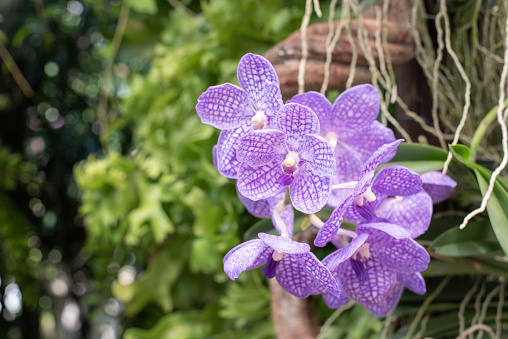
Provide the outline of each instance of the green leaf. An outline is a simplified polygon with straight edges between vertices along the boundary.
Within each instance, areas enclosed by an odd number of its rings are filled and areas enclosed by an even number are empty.
[[[455,159],[464,164],[468,167],[469,163],[470,151],[468,147],[458,144],[460,145],[450,145],[450,150],[452,153]]]
[[[433,146],[418,144],[409,144],[403,143],[398,147],[396,156],[387,164],[379,167],[381,168],[390,165],[398,165],[406,167],[420,174],[426,173],[427,172],[441,169],[447,156],[447,152],[439,148]]]
[[[156,14],[157,12],[157,5],[155,0],[126,0],[133,10],[140,13],[149,14]]]
[[[487,210],[492,227],[496,235],[498,241],[506,254],[508,254],[508,193],[497,180],[496,180],[492,194],[487,204]],[[475,165],[474,169],[482,195],[485,195],[488,187],[491,174],[488,170],[479,165]]]
[[[440,255],[452,257],[461,257],[483,255],[495,252],[501,250],[488,220],[470,222],[467,227],[462,230],[457,226],[450,229],[438,236],[428,248]]]

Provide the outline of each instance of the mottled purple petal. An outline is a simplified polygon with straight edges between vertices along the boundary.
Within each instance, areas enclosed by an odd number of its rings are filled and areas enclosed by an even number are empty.
[[[282,158],[265,165],[258,167],[252,167],[244,163],[242,163],[238,171],[238,175],[237,188],[240,193],[250,199],[255,200],[265,199],[269,197],[283,192],[287,186],[277,184],[276,182],[278,178],[282,173],[280,166],[284,159],[283,155]]]
[[[310,251],[310,246],[305,243],[300,243],[284,237],[280,236],[272,235],[264,233],[258,233],[259,238],[268,246],[281,253],[292,254],[299,254],[306,253]]]
[[[304,269],[302,264],[292,255],[288,255],[280,261],[276,269],[276,279],[280,286],[290,293],[299,298],[304,298],[310,295],[314,290],[318,284],[314,277]]]
[[[323,138],[317,135],[308,134],[304,136],[304,143],[303,152],[300,154],[300,158],[308,162],[308,166],[315,175],[322,176],[331,176],[334,174],[336,166],[335,162],[334,151],[331,145]]]
[[[331,179],[328,177],[320,177],[311,173],[305,166],[300,166],[299,171],[289,189],[290,195],[294,208],[304,213],[309,214],[315,213],[322,209],[326,203],[331,192]]]
[[[421,191],[422,181],[419,174],[408,169],[402,166],[392,165],[384,168],[379,171],[373,181],[372,186],[373,191],[382,193],[388,196],[405,196],[415,194]]]
[[[354,133],[361,131],[370,126],[373,121],[375,120],[379,113],[380,102],[377,90],[371,84],[365,84],[361,85],[355,86],[341,93],[332,106],[331,110],[334,127],[334,130],[346,133],[350,131]]]
[[[355,196],[360,193],[367,183],[370,183],[374,175],[374,172],[378,165],[385,162],[388,157],[391,156],[401,142],[405,140],[399,139],[389,144],[386,144],[380,147],[365,163],[360,175],[360,179],[358,184],[355,190]]]
[[[426,285],[423,276],[418,272],[411,274],[405,274],[399,273],[398,276],[398,281],[411,291],[417,294],[422,295],[426,293]]]
[[[419,244],[411,238],[401,239],[396,239],[387,236],[381,243],[381,241],[375,244],[371,244],[371,253],[379,259],[386,268],[401,273],[408,274],[422,271],[427,269],[428,264],[430,261],[430,257],[426,250]]]
[[[260,100],[256,103],[258,112],[260,109],[264,112],[268,120],[268,124],[267,128],[276,128],[276,124],[275,119],[278,112],[283,104],[282,98],[280,90],[279,84],[271,81],[265,80],[265,83],[263,87],[263,92]]]
[[[358,248],[365,243],[369,235],[368,233],[360,233],[356,238],[352,239],[350,243],[347,246],[335,251],[326,257],[323,261],[330,270],[334,270],[338,265],[350,258],[351,258]]]
[[[433,209],[432,200],[426,192],[422,191],[422,192],[412,195],[404,197],[388,198],[384,201],[376,211],[376,213],[380,218],[384,218],[395,224],[399,225],[409,232],[412,238],[415,238],[424,233],[428,229],[432,215]]]
[[[286,133],[286,142],[289,149],[293,151],[299,152],[303,146],[303,144],[300,140],[305,134],[319,134],[320,128],[318,119],[315,113],[310,109],[299,104],[285,104],[279,111],[277,118],[277,127],[285,133]]]
[[[250,103],[247,93],[243,89],[231,84],[227,83],[217,86],[210,86],[198,99],[198,103],[196,106],[196,110],[203,123],[208,124],[219,129],[230,129],[235,128],[243,124],[246,119],[254,115],[255,113]]]
[[[393,287],[387,294],[385,299],[378,303],[363,303],[364,307],[373,314],[377,316],[384,316],[397,306],[403,291],[403,285],[397,282]]]
[[[263,93],[264,93],[263,88],[266,80],[273,82],[278,86],[280,86],[279,80],[275,70],[271,63],[265,58],[259,55],[248,53],[242,57],[239,63],[237,71],[237,77],[242,88],[245,89],[253,101],[257,104],[261,102]]]
[[[400,226],[390,223],[379,222],[375,223],[371,223],[359,224],[356,229],[356,233],[368,231],[372,233],[378,231],[380,231],[396,239],[401,239],[410,238],[410,233],[406,230]]]
[[[238,161],[247,163],[250,166],[255,167],[264,165],[270,163],[277,157],[281,155],[285,156],[287,152],[285,146],[285,134],[279,130],[271,129],[264,130],[260,130],[252,131],[241,137],[237,146],[236,154]]]
[[[369,303],[379,303],[383,301],[396,283],[397,276],[395,272],[387,269],[376,257],[372,256],[367,259],[360,259],[365,268],[366,280],[360,280],[352,265],[353,259],[347,260],[338,266],[339,276],[339,282],[342,289],[350,298],[360,303],[368,302]]]
[[[314,242],[315,246],[321,247],[325,246],[335,235],[341,224],[343,220],[343,216],[346,209],[353,201],[353,195],[351,192],[344,200],[332,213],[330,217],[319,230]]]
[[[237,173],[241,163],[237,160],[235,147],[241,137],[252,130],[248,122],[235,129],[225,130],[221,132],[218,140],[216,152],[217,157],[216,162],[216,166],[220,174],[228,178],[235,179],[237,178]]]
[[[331,109],[332,105],[328,99],[322,94],[314,91],[311,91],[296,95],[286,103],[297,103],[310,108],[317,116],[320,123],[321,129],[321,135],[325,136],[328,131],[331,131],[332,125],[330,118],[331,118]]]
[[[324,287],[331,293],[335,295],[339,295],[340,291],[336,281],[334,277],[331,273],[317,258],[313,253],[309,252],[307,253],[299,254],[294,256],[300,263],[305,270],[312,276]]]
[[[420,175],[423,182],[423,188],[429,195],[431,197],[434,204],[441,202],[448,198],[453,192],[455,188],[457,183],[451,178],[449,176],[438,171],[432,171]]]
[[[267,199],[257,200],[259,201],[254,201],[240,194],[237,189],[237,194],[239,199],[245,206],[248,212],[254,216],[260,218],[271,218],[270,205]]]
[[[224,270],[230,279],[235,280],[243,271],[259,267],[265,263],[271,254],[270,249],[262,240],[256,239],[248,241],[237,246],[229,251],[224,258]]]
[[[366,161],[384,144],[392,143],[395,139],[393,131],[376,120],[369,127],[359,133],[353,134],[355,135],[345,136],[339,135],[339,139],[343,144],[347,144],[360,158],[362,163]],[[386,155],[381,164],[390,160],[395,154],[397,150],[393,150],[393,152]]]

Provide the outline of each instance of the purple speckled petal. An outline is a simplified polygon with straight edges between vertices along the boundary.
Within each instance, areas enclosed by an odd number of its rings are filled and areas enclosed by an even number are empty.
[[[397,306],[403,291],[403,286],[398,281],[388,293],[385,299],[379,303],[363,303],[364,307],[373,314],[377,316],[384,316]]]
[[[218,168],[218,145],[214,145],[212,149],[213,164],[215,168]]]
[[[422,191],[422,192],[412,195],[404,197],[386,198],[376,211],[378,217],[387,219],[392,223],[399,225],[408,231],[413,239],[424,233],[428,229],[432,215],[433,209],[432,200],[426,192]]]
[[[277,157],[281,155],[285,156],[287,153],[285,146],[285,134],[281,131],[273,129],[267,129],[265,130],[254,130],[241,137],[236,147],[236,154],[238,161],[247,163],[250,166],[255,167],[264,165],[270,163]]]
[[[426,293],[426,285],[423,276],[418,272],[411,274],[403,274],[399,273],[398,276],[398,281],[404,285],[407,288],[413,292],[417,294],[422,295]]]
[[[294,208],[304,213],[309,214],[315,213],[322,209],[326,203],[331,192],[331,178],[327,177],[320,177],[311,173],[305,166],[301,166],[298,173],[290,186],[289,191]]]
[[[353,201],[353,195],[351,192],[342,202],[332,213],[329,219],[320,229],[315,239],[314,244],[319,247],[323,247],[334,237],[342,222],[344,213],[347,208]]]
[[[397,277],[396,272],[387,269],[376,257],[372,256],[369,259],[360,259],[365,271],[365,280],[360,280],[352,265],[353,259],[347,260],[338,266],[338,275],[340,285],[345,294],[355,301],[361,303],[379,303],[383,301],[396,283]]]
[[[310,252],[302,254],[294,255],[294,256],[300,263],[305,270],[312,276],[325,288],[331,293],[338,296],[340,292],[339,288],[335,279],[331,272],[321,263],[313,253]]]
[[[376,233],[376,231],[380,231],[385,233],[390,236],[396,239],[401,239],[410,238],[410,233],[406,230],[400,226],[390,223],[378,222],[376,223],[371,223],[359,224],[356,229],[357,233],[361,232],[365,232],[367,231],[372,233]]]
[[[337,266],[351,257],[361,245],[363,245],[367,239],[369,235],[366,231],[365,233],[360,233],[356,238],[352,239],[348,246],[342,248],[334,252],[326,257],[323,261],[330,270],[334,270]]]
[[[433,171],[422,174],[421,177],[423,184],[423,188],[430,196],[434,204],[441,202],[448,198],[453,192],[455,188],[457,183],[451,178],[449,176],[438,171]]]
[[[254,216],[260,218],[271,218],[270,205],[267,199],[257,200],[259,201],[254,201],[250,199],[245,197],[237,191],[237,195],[240,200],[245,206],[248,212]]]
[[[334,185],[348,182],[357,181],[360,177],[360,172],[363,166],[363,163],[360,158],[358,153],[348,145],[343,143],[339,140],[335,149],[336,170],[332,178],[332,184]],[[345,189],[339,189],[333,190],[329,199],[326,205],[333,207],[337,207],[354,188],[347,188]]]
[[[408,274],[422,271],[427,269],[428,264],[430,261],[430,257],[426,250],[419,244],[411,238],[401,239],[395,239],[386,235],[386,237],[380,238],[376,244],[371,244],[371,253],[379,259],[385,267],[396,272]]]
[[[237,189],[243,195],[252,200],[258,200],[267,198],[285,191],[287,186],[277,184],[276,181],[282,173],[280,165],[284,160],[283,155],[281,159],[277,159],[271,163],[258,167],[252,167],[244,163],[241,164],[238,173]]]
[[[310,295],[315,289],[318,284],[312,275],[306,271],[301,263],[292,255],[287,255],[281,260],[277,266],[275,276],[277,281],[285,290],[299,298],[304,298]]]
[[[386,144],[380,147],[365,163],[360,175],[359,183],[355,189],[355,195],[362,190],[366,183],[368,182],[370,183],[374,175],[375,170],[379,164],[384,163],[389,156],[391,156],[401,142],[405,140],[399,139],[389,144]]]
[[[415,194],[421,191],[422,181],[419,174],[401,166],[396,165],[392,165],[384,168],[379,171],[373,181],[372,186],[373,191],[379,192],[389,196],[405,196]]]
[[[242,57],[239,63],[237,71],[237,77],[242,88],[245,89],[253,101],[257,104],[262,101],[263,89],[266,80],[273,82],[278,86],[280,85],[278,77],[274,68],[270,62],[265,58],[259,55],[248,53]]]
[[[276,128],[275,118],[283,103],[279,85],[272,81],[265,80],[265,83],[263,87],[263,92],[260,101],[256,102],[257,107],[257,111],[262,110],[265,114],[268,120],[268,124],[267,128]]]
[[[334,130],[342,134],[350,132],[356,133],[363,130],[371,125],[378,115],[380,104],[379,95],[376,89],[371,84],[363,84],[351,88],[341,93],[332,106],[331,111],[334,126]]]
[[[393,131],[376,120],[369,127],[359,133],[352,135],[339,135],[339,141],[351,147],[360,159],[362,163],[366,162],[382,145],[392,143],[395,139]],[[396,152],[394,149],[391,154],[387,154],[380,164],[388,161],[392,159]]]
[[[286,104],[280,109],[276,119],[277,121],[277,127],[285,133],[286,133],[286,140],[287,146],[291,151],[299,152],[303,146],[303,143],[300,139],[307,134],[319,134],[320,128],[318,119],[315,113],[308,107],[292,103],[294,104]]]
[[[259,267],[265,263],[271,254],[270,249],[262,240],[256,239],[255,240],[251,240],[241,244],[230,250],[223,259],[224,266],[224,270],[230,279],[235,280],[243,271]]]
[[[304,136],[304,144],[303,151],[300,155],[300,159],[307,161],[310,169],[315,175],[322,176],[332,176],[334,173],[336,168],[334,151],[331,145],[323,138],[317,135],[308,134]]]
[[[241,137],[252,130],[248,122],[235,129],[225,130],[221,132],[218,140],[216,152],[216,167],[220,174],[228,178],[235,179],[237,178],[237,173],[241,163],[237,160],[235,147]]]
[[[196,106],[196,110],[203,123],[208,124],[219,129],[230,129],[235,128],[243,124],[246,119],[254,115],[255,113],[250,103],[247,93],[243,89],[231,84],[227,83],[217,86],[210,86],[198,99],[198,103]]]
[[[314,91],[311,91],[296,95],[286,103],[297,103],[308,107],[314,111],[317,116],[320,123],[321,129],[321,135],[326,136],[327,132],[331,131],[332,124],[330,119],[331,117],[331,109],[332,105],[328,99],[322,94]]]
[[[258,233],[259,238],[268,246],[281,253],[292,254],[299,254],[306,253],[310,251],[310,246],[305,243],[300,243],[284,237],[280,236],[272,235],[264,233]]]

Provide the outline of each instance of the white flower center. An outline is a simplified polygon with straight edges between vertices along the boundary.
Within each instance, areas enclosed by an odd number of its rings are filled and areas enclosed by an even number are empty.
[[[283,259],[284,255],[284,254],[279,252],[275,250],[274,251],[272,257],[273,260],[275,261],[279,261]]]
[[[252,124],[252,129],[257,130],[263,129],[266,127],[267,123],[267,118],[264,112],[265,111],[260,110],[256,112],[256,113],[252,118],[251,120]]]
[[[338,141],[338,137],[337,133],[333,132],[328,132],[325,137],[325,139],[333,146],[331,147],[335,149],[336,146]]]
[[[369,249],[370,249],[370,245],[368,243],[364,243],[364,244],[360,246],[356,252],[360,257],[366,259],[366,258],[370,258],[371,255]]]
[[[290,151],[286,156],[284,163],[285,166],[290,167],[297,168],[298,165],[300,160],[298,153],[293,151]]]
[[[365,192],[358,196],[354,198],[354,203],[358,206],[363,206],[365,203],[370,202],[376,201],[376,197],[374,193],[372,191],[370,185]]]

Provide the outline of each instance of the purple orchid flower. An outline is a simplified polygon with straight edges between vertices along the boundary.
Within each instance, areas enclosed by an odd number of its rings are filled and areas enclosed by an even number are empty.
[[[398,146],[403,140],[399,139],[389,144],[384,145],[378,149],[364,165],[358,182],[348,184],[348,187],[354,187],[352,192],[350,192],[342,202],[332,213],[329,219],[320,229],[314,243],[317,246],[323,246],[330,241],[337,232],[345,215],[350,220],[362,220],[374,222],[380,220],[375,211],[381,201],[390,196],[399,196],[403,197],[415,194],[421,191],[422,182],[418,174],[401,166],[388,166],[380,171],[373,182],[371,183],[376,167],[385,160],[386,156],[391,156]]]
[[[317,285],[323,286],[325,290],[334,295],[340,294],[336,281],[328,269],[311,253],[309,244],[296,242],[290,239],[286,235],[280,236],[258,233],[259,239],[251,240],[237,246],[228,252],[224,258],[224,270],[230,279],[235,280],[243,271],[253,269],[266,264],[262,274],[269,278],[275,277],[278,283],[287,291],[299,298],[304,298],[308,296],[315,290]]]
[[[289,238],[292,238],[294,226],[294,211],[292,205],[285,205],[285,193],[283,192],[275,196],[256,201],[246,198],[237,191],[237,195],[244,205],[249,213],[259,218],[271,218],[274,226],[278,233],[282,235],[283,229],[286,229]]]
[[[422,174],[421,176],[423,183],[423,188],[429,195],[432,199],[433,203],[436,204],[445,200],[453,193],[457,183],[451,178],[449,176],[438,171],[433,171]]]
[[[400,226],[389,223],[378,222],[358,225],[356,229],[357,236],[353,238],[349,245],[334,252],[322,260],[337,279],[342,292],[341,296],[332,295],[327,291],[323,291],[323,298],[329,307],[336,308],[347,302],[348,298],[362,304],[375,315],[385,315],[396,306],[405,287],[418,294],[425,294],[425,282],[419,272],[426,269],[430,260],[430,256],[424,248],[412,239],[410,234]]]
[[[357,180],[363,165],[375,151],[385,144],[393,142],[395,138],[392,130],[376,121],[380,106],[379,95],[376,89],[370,84],[363,84],[351,88],[341,93],[332,106],[325,96],[317,92],[308,92],[294,96],[288,103],[299,103],[312,109],[317,115],[321,125],[320,135],[329,141],[334,148],[336,163],[336,170],[332,180],[333,185]],[[345,190],[334,190],[331,195],[327,204],[333,207],[337,207],[347,194]],[[395,153],[386,156],[383,162],[389,161]]]
[[[236,151],[234,147],[240,138],[251,130],[255,130],[275,127],[274,121],[278,111],[283,104],[279,86],[279,80],[274,68],[266,58],[249,53],[242,57],[238,66],[237,75],[241,88],[229,83],[209,87],[198,99],[196,110],[203,123],[208,124],[222,130],[215,149],[216,157],[216,167],[221,174],[228,178],[236,179],[239,163],[236,158]]]
[[[291,199],[294,207],[301,212],[310,214],[319,211],[326,203],[331,193],[331,178],[335,169],[335,160],[332,147],[325,139],[318,135],[320,131],[320,125],[316,115],[310,108],[297,104],[287,104],[282,107],[277,116],[276,123],[279,130],[271,129],[259,130],[250,132],[242,137],[237,147],[237,158],[242,164],[238,172],[237,186],[240,193],[251,200],[258,200],[267,198],[285,191],[288,186]]]

